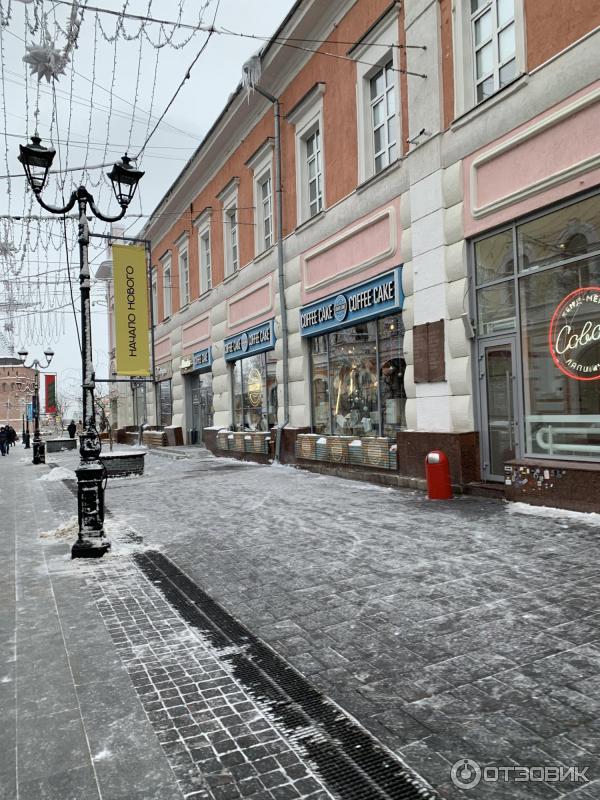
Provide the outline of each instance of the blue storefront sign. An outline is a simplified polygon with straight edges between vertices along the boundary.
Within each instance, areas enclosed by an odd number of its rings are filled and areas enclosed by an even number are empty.
[[[224,340],[224,357],[226,361],[233,361],[250,356],[255,354],[273,349],[275,346],[275,341],[274,320],[272,319],[266,322],[241,332]]]
[[[392,271],[308,305],[300,308],[300,332],[302,336],[314,336],[384,315],[402,309],[404,297],[401,282],[401,265]]]
[[[213,362],[212,349],[211,346],[195,352],[192,359],[192,370],[196,371],[201,370],[207,370],[211,368]]]

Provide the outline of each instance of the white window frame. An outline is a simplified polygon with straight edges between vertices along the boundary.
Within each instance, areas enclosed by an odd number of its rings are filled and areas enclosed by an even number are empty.
[[[170,251],[161,258],[163,277],[163,321],[171,317],[173,312],[172,303],[172,262],[171,253]]]
[[[473,28],[473,18],[481,13],[474,15],[471,10],[471,0],[453,0],[453,27],[454,77],[455,117],[460,116],[476,106],[489,101],[496,93],[502,89],[497,82],[493,94],[484,100],[477,101],[476,86],[475,50]],[[524,73],[526,68],[525,38],[523,0],[514,0],[515,48],[516,68],[514,81]],[[492,5],[496,5],[497,0],[491,0]],[[496,62],[495,68],[499,67]]]
[[[370,79],[391,61],[393,69],[396,129],[396,155],[391,164],[402,158],[402,138],[403,134],[401,113],[399,41],[399,14],[396,6],[367,34],[366,43],[360,43],[351,50],[350,54],[356,61],[356,84],[358,139],[358,167],[359,185],[385,169],[385,167],[376,172],[372,115],[373,114],[370,93]]]
[[[257,256],[269,250],[275,242],[274,170],[273,166],[274,142],[273,138],[268,138],[246,163],[249,168],[253,173],[253,199],[255,212],[254,216],[255,232],[255,255]],[[262,196],[262,187],[267,180],[270,181],[269,211],[265,214],[265,206]],[[265,226],[268,219],[270,223],[270,240],[265,235]]]
[[[179,308],[182,309],[189,305],[191,297],[190,284],[189,242],[189,235],[186,231],[175,243],[178,250],[178,269],[179,291]],[[184,262],[186,265],[185,269],[181,268]]]
[[[212,212],[212,207],[207,207],[193,222],[197,232],[199,275],[199,288],[200,296],[209,292],[212,288],[212,238],[211,234]],[[206,250],[206,258],[203,258],[204,249],[203,246],[204,241],[208,242]]]
[[[157,268],[153,266],[151,274],[151,296],[152,310],[153,322],[155,326],[158,322],[158,279]]]
[[[326,87],[325,83],[317,83],[292,111],[287,115],[287,119],[295,128],[297,220],[297,225],[300,225],[326,209],[326,171],[324,154],[325,150],[325,141],[323,117],[323,97]],[[309,195],[309,181],[307,149],[307,140],[317,131],[319,131],[321,160],[321,204],[317,211],[311,214],[311,207]]]
[[[230,181],[224,189],[217,196],[222,205],[224,257],[224,275],[225,279],[234,275],[239,271],[240,267],[239,217],[238,212],[238,194],[239,178],[236,177]],[[230,221],[235,218],[235,227]]]

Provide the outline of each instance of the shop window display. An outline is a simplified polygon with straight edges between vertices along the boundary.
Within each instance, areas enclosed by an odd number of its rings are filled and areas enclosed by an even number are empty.
[[[160,426],[169,426],[172,422],[172,404],[171,379],[162,381],[157,384],[158,388],[160,421]]]
[[[261,431],[267,431],[273,426],[277,424],[277,396],[276,361],[272,351],[251,356],[236,361],[233,368],[234,422],[236,430]]]
[[[478,332],[481,340],[515,331],[520,370],[518,375],[519,399],[524,414],[522,439],[523,455],[551,458],[600,460],[600,194],[569,204],[476,242],[474,246]]]
[[[405,426],[404,414],[405,402],[404,384],[403,329],[400,314],[383,319],[367,322],[314,338],[311,344],[312,393],[313,426],[316,433],[347,435],[366,437],[383,435],[392,436]]]

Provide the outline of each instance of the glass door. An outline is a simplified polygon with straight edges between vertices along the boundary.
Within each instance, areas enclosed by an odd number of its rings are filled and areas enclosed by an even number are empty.
[[[504,479],[504,463],[519,456],[518,422],[516,418],[517,400],[515,351],[515,336],[480,341],[478,351],[483,465],[483,475],[486,480],[499,481]]]
[[[199,440],[199,432],[201,428],[201,408],[200,385],[200,381],[199,376],[194,375],[190,378],[191,386],[191,429],[189,433],[190,440],[189,444],[197,444]]]
[[[212,378],[205,378],[200,380],[199,397],[199,412],[200,424],[198,432],[198,441],[203,442],[203,432],[204,428],[213,426],[213,403]]]

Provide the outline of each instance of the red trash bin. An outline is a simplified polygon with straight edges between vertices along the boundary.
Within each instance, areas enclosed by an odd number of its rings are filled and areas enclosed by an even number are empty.
[[[442,451],[432,451],[427,454],[425,461],[428,498],[434,500],[440,500],[451,499],[453,494],[451,485],[449,463],[447,457]]]

